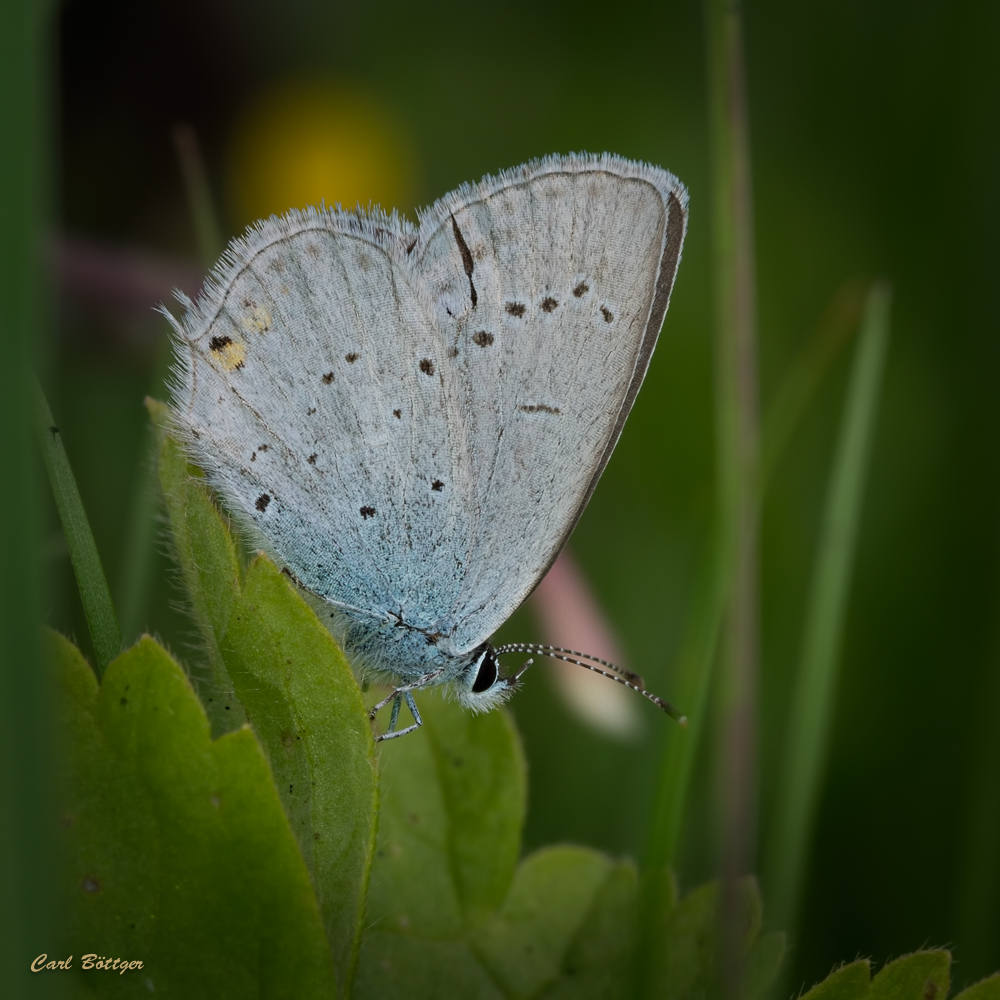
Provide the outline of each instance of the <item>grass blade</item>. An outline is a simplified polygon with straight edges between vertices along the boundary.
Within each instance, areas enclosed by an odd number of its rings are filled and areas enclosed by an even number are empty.
[[[221,233],[200,145],[194,129],[188,123],[180,123],[174,127],[174,143],[182,175],[200,258],[206,268],[213,267],[223,249]]]
[[[674,862],[687,800],[693,763],[705,729],[708,697],[731,574],[730,564],[720,543],[720,533],[715,530],[695,594],[694,603],[673,675],[671,690],[688,715],[688,726],[666,726],[666,740],[661,763],[643,866],[646,876],[640,882],[639,962],[635,971],[634,994],[639,1000],[656,997],[665,901],[661,883]]]
[[[765,415],[762,431],[760,473],[762,495],[766,490],[774,470],[805,412],[840,352],[850,341],[861,321],[869,288],[857,281],[847,281],[837,292],[826,308],[785,377]]]
[[[739,880],[751,870],[755,851],[756,729],[759,652],[759,502],[759,428],[757,391],[756,298],[748,114],[743,51],[741,5],[737,0],[706,0],[709,132],[711,136],[713,292],[715,303],[715,400],[717,451],[716,485],[721,566],[730,566],[716,690],[719,719],[719,835],[722,884],[720,898],[722,972],[725,996],[733,998],[741,992],[742,967]]]
[[[728,591],[729,567],[716,534],[695,593],[694,605],[672,678],[671,691],[678,705],[683,707],[688,717],[688,728],[666,726],[666,742],[660,767],[658,785],[644,861],[648,870],[668,868],[673,865],[679,839],[693,761],[705,726],[706,707],[722,619]]]
[[[41,388],[35,383],[37,432],[47,472],[64,532],[98,664],[98,676],[120,652],[122,645],[121,632],[97,549],[61,437]]]
[[[768,846],[765,887],[774,926],[793,927],[818,797],[834,703],[836,673],[858,526],[875,425],[889,331],[890,290],[877,284],[869,295],[853,365],[825,505],[824,517],[807,605],[800,664],[793,698],[775,818]]]
[[[0,7],[0,300],[3,304],[0,376],[0,457],[3,479],[0,497],[0,831],[0,996],[32,998],[54,996],[58,977],[31,974],[28,963],[43,948],[51,948],[57,933],[53,892],[57,828],[54,822],[51,689],[39,628],[43,608],[39,504],[41,492],[33,446],[32,394],[29,375],[42,347],[49,342],[43,266],[44,235],[50,213],[51,171],[51,4],[40,0],[4,0]]]

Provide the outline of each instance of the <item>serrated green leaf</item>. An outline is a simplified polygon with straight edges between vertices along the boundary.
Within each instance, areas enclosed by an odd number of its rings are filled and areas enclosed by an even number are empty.
[[[508,997],[531,997],[545,984],[554,983],[560,975],[563,959],[592,906],[597,895],[615,867],[604,855],[584,848],[561,846],[542,850],[525,859],[518,868],[506,899],[495,915],[476,932],[472,939],[473,950]]]
[[[434,722],[427,731],[451,834],[449,846],[450,864],[458,897],[469,923],[474,924],[504,900],[517,866],[526,804],[526,781],[523,751],[513,721],[505,712],[494,712],[482,717],[436,698],[429,705]]]
[[[665,948],[665,957],[660,969],[661,978],[648,984],[649,995],[669,997],[673,1000],[687,1000],[712,995],[718,989],[718,925],[719,883],[712,882],[696,888],[682,898],[669,914],[666,923],[666,941],[658,946]],[[739,883],[743,953],[749,956],[759,933],[762,917],[762,906],[756,879],[746,878]]]
[[[666,975],[666,949],[663,944],[667,939],[667,924],[670,914],[677,902],[678,893],[676,879],[670,868],[659,867],[643,871],[640,878],[640,936],[638,941],[634,973],[635,995],[642,1000],[654,1000]]]
[[[357,1000],[383,1000],[387,998],[404,998],[408,1000],[443,1000],[448,997],[464,1000],[506,1000],[505,995],[475,956],[465,940],[452,938],[436,939],[409,934],[409,927],[398,926],[394,930],[381,926],[367,931],[364,938],[352,996]]]
[[[515,872],[525,805],[524,759],[512,721],[503,711],[476,716],[428,692],[419,702],[425,724],[422,729],[398,741],[383,743],[380,758],[382,782],[379,846],[369,894],[369,913],[377,928],[393,927],[431,938],[456,938],[463,933],[469,920],[481,919],[502,902]]]
[[[61,829],[69,945],[82,984],[101,996],[130,996],[153,991],[161,997],[328,997],[335,989],[334,972],[311,883],[271,780],[267,762],[251,730],[243,729],[212,742],[207,718],[181,668],[148,636],[111,663],[100,688],[76,647],[55,635],[51,643],[60,683],[60,723],[66,747]],[[83,954],[142,961],[143,967],[123,974],[81,969]]]
[[[666,941],[658,945],[665,949],[664,978],[655,988],[653,994],[676,1000],[705,997],[713,980],[713,967],[717,946],[718,900],[718,884],[713,882],[694,889],[682,898],[669,915],[666,927]]]
[[[870,980],[870,963],[868,959],[861,959],[842,966],[835,970],[825,979],[811,988],[801,1000],[860,1000],[868,993]]]
[[[313,880],[341,988],[348,994],[359,950],[367,883],[373,855],[377,820],[378,782],[370,724],[357,682],[339,647],[288,579],[264,555],[255,558],[242,580],[236,544],[199,471],[188,463],[180,444],[169,434],[163,404],[150,404],[150,412],[161,427],[159,469],[177,556],[195,620],[203,636],[219,684],[235,693],[241,711],[250,719],[267,754],[279,794]]]
[[[378,781],[371,728],[358,685],[343,654],[309,607],[270,560],[261,555],[249,567],[220,648],[237,694],[268,755],[277,788],[306,863],[312,875],[338,975],[349,990],[360,944],[366,890],[374,851],[378,801]]]
[[[580,928],[563,958],[557,982],[538,995],[546,1000],[618,1000],[629,994],[631,985],[629,974],[635,943],[637,919],[637,874],[631,863],[618,863],[613,865],[598,890]]]
[[[524,812],[525,786],[523,754],[507,713],[497,712],[476,716],[430,693],[419,697],[424,728],[398,741],[382,744],[379,836],[368,900],[369,928],[363,940],[354,995],[362,999],[404,995],[412,1000],[449,996],[497,998],[504,996],[466,940],[473,919],[481,926],[490,915],[484,907],[501,903],[513,878]]]
[[[999,972],[968,987],[957,995],[953,1000],[1000,1000],[1000,972]]]
[[[380,834],[369,898],[370,929],[365,933],[354,997],[406,996],[410,1000],[451,996],[493,998],[538,998],[548,990],[557,995],[607,995],[608,984],[625,985],[627,956],[635,935],[636,883],[635,870],[584,848],[556,847],[534,854],[515,869],[524,810],[525,780],[521,747],[509,718],[502,711],[478,716],[428,693],[420,701],[425,727],[397,743],[383,744]]]
[[[467,926],[482,920],[503,901],[515,872],[524,814],[526,789],[523,755],[513,723],[504,711],[475,715],[428,692],[418,702],[426,725],[411,736],[381,745],[382,796],[378,858],[374,867],[368,909],[377,926],[404,926],[418,934],[438,938],[459,936]]]
[[[942,948],[912,953],[887,964],[871,981],[867,1000],[946,1000],[950,987],[950,952]]]

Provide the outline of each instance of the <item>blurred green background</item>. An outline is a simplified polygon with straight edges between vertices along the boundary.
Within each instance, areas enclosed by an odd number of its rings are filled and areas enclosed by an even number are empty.
[[[700,2],[333,3],[316,0],[148,0],[144,3],[67,1],[57,21],[57,315],[46,382],[130,641],[145,627],[186,660],[198,659],[160,543],[148,595],[128,576],[129,552],[149,522],[146,393],[163,396],[166,325],[150,308],[176,284],[194,294],[204,273],[175,145],[177,124],[189,124],[201,144],[225,239],[261,214],[311,200],[380,201],[409,213],[460,183],[551,151],[607,150],[669,167],[692,192],[689,237],[660,346],[623,438],[571,544],[635,668],[669,698],[672,663],[690,606],[713,500],[712,318],[703,14]],[[956,985],[1000,967],[1000,514],[998,477],[1000,332],[995,309],[1000,221],[1000,7],[987,2],[840,3],[750,3],[745,9],[759,296],[761,395],[764,409],[826,306],[847,280],[884,277],[894,284],[893,332],[841,660],[834,733],[801,921],[792,931],[791,985],[810,984],[857,953],[882,959],[926,944],[954,945]],[[541,669],[512,704],[527,747],[531,785],[526,848],[565,839],[639,857],[667,720],[648,710],[642,736],[626,744],[598,735],[571,716]],[[766,842],[807,588],[848,365],[846,352],[829,375],[777,470],[763,513],[759,843]],[[711,758],[699,755],[678,870],[687,887],[714,873]],[[54,511],[49,513],[50,621],[87,645],[86,629]],[[503,634],[523,641],[538,637],[530,613],[521,611]]]

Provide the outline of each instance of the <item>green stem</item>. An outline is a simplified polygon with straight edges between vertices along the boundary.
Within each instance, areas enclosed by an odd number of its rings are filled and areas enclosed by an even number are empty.
[[[889,290],[877,284],[869,295],[860,337],[855,353],[833,466],[826,496],[824,516],[807,606],[800,663],[794,691],[773,829],[768,846],[765,884],[772,925],[793,928],[820,788],[834,704],[837,667],[858,526],[875,425],[889,330]]]
[[[717,499],[720,539],[720,562],[728,588],[718,677],[721,871],[722,971],[727,996],[737,996],[742,976],[739,879],[753,867],[754,845],[756,761],[756,711],[758,672],[758,423],[755,286],[749,143],[740,4],[734,0],[706,0],[709,87],[709,117],[712,152],[713,263],[716,311],[716,385]]]
[[[67,543],[98,664],[98,676],[120,652],[122,645],[121,633],[98,552],[61,437],[41,388],[36,384],[36,427],[44,461]]]

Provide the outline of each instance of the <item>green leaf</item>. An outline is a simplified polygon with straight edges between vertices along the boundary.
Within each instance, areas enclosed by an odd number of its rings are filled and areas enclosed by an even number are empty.
[[[770,932],[758,937],[748,957],[745,978],[745,995],[752,1000],[764,996],[776,980],[787,950],[787,940],[784,932]]]
[[[951,954],[946,950],[938,949],[917,952],[888,963],[872,980],[866,1000],[945,1000],[950,988],[950,970]]]
[[[802,1000],[860,1000],[868,992],[870,979],[870,963],[868,959],[861,959],[844,965],[832,972],[829,976],[806,993]]]
[[[718,884],[713,882],[694,889],[683,898],[669,915],[666,928],[666,960],[663,979],[654,993],[675,1000],[686,1000],[690,997],[703,997],[707,992],[706,984],[711,983],[717,944]]]
[[[265,758],[252,732],[247,727],[212,742],[207,719],[181,668],[148,636],[110,664],[100,689],[77,648],[55,635],[51,645],[60,683],[60,728],[66,742],[66,781],[61,812],[68,939],[82,983],[102,996],[130,996],[154,991],[158,997],[329,997],[335,989],[334,971],[309,877],[276,794]],[[100,956],[142,961],[142,968],[119,974],[82,969],[82,955],[93,949]]]
[[[642,1000],[653,1000],[658,994],[659,985],[665,980],[666,972],[667,950],[662,946],[667,937],[667,927],[671,912],[677,903],[678,893],[676,879],[670,869],[665,867],[656,867],[643,872],[640,879],[639,893],[640,935],[637,944],[637,961],[634,972],[636,997]]]
[[[976,983],[959,993],[953,1000],[1000,1000],[1000,972]]]
[[[379,844],[369,896],[369,916],[381,932],[390,928],[431,938],[459,938],[470,920],[480,920],[503,901],[515,871],[525,806],[524,758],[511,719],[501,711],[476,716],[434,695],[423,695],[419,703],[425,724],[421,730],[400,740],[382,744],[381,761],[382,781]]]
[[[378,797],[378,781],[370,723],[357,682],[339,647],[291,582],[265,555],[255,558],[242,581],[236,544],[199,471],[188,463],[180,444],[168,433],[163,405],[150,403],[150,411],[163,428],[159,469],[177,554],[195,620],[205,640],[219,687],[233,691],[265,748],[279,794],[314,883],[340,984],[348,994],[359,950],[367,884],[374,850]],[[232,703],[223,697],[223,711]]]
[[[560,975],[563,960],[595,899],[614,867],[610,860],[597,852],[582,848],[561,846],[542,850],[529,857],[519,866],[507,897],[500,909],[475,935],[472,942],[476,954],[507,996],[532,997],[542,985],[555,981]]]
[[[432,694],[424,695],[419,704],[426,725],[405,739],[381,744],[382,787],[379,846],[369,897],[369,913],[377,927],[397,927],[430,937],[459,937],[469,922],[480,921],[503,901],[512,880],[518,856],[526,793],[523,754],[513,724],[504,711],[475,715]]]
[[[249,568],[222,644],[222,653],[237,694],[267,753],[277,788],[315,885],[339,980],[349,989],[359,950],[368,878],[374,853],[378,803],[378,780],[371,727],[358,685],[341,651],[311,609],[269,559],[260,555]]]
[[[635,868],[629,863],[614,864],[596,893],[580,929],[575,936],[562,961],[559,978],[552,986],[539,995],[547,1000],[617,1000],[630,994],[630,970],[635,942],[637,918],[637,878]]]
[[[711,882],[696,888],[682,898],[666,918],[665,941],[653,942],[652,946],[664,950],[665,959],[657,966],[659,977],[646,983],[646,995],[682,1000],[710,996],[719,989],[718,965],[719,933],[719,883]],[[743,929],[742,948],[750,977],[766,973],[769,958],[773,961],[777,942],[770,941],[762,947],[759,959],[755,955],[753,948],[759,934],[762,917],[762,907],[756,881],[751,877],[740,881],[740,925]],[[757,981],[752,978],[748,981],[748,990],[752,996]],[[762,963],[760,971],[755,968],[758,960]]]
[[[416,1000],[454,996],[477,998],[613,995],[625,986],[629,952],[635,937],[636,879],[634,869],[584,848],[558,847],[541,851],[516,866],[525,804],[524,764],[519,741],[508,716],[503,711],[476,716],[431,694],[420,696],[424,728],[398,742],[383,744],[380,833],[369,898],[370,929],[365,934],[354,995],[360,999],[400,995]]]

